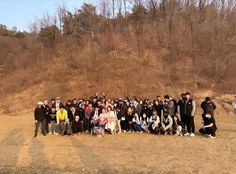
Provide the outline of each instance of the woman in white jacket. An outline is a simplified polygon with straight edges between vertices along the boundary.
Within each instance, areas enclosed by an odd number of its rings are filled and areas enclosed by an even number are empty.
[[[117,119],[115,114],[113,110],[112,112],[112,109],[109,105],[107,108],[107,121],[108,121],[105,127],[106,131],[107,130],[112,134],[116,134],[117,123]]]

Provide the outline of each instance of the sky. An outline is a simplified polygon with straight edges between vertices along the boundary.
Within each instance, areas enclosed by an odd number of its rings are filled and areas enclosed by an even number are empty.
[[[91,3],[95,5],[98,3],[98,0],[0,0],[0,24],[6,25],[8,29],[12,29],[13,27],[17,27],[17,30],[22,31],[29,31],[29,25],[36,19],[44,14],[48,12],[51,16],[52,15],[56,14],[56,9],[58,5],[65,4],[68,10],[73,12],[76,8],[80,8],[81,7],[83,3]]]

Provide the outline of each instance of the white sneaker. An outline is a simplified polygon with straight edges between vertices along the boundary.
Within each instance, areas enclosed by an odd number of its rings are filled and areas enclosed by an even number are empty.
[[[59,134],[54,132],[54,135],[58,135]]]
[[[191,132],[190,137],[194,137],[195,135],[196,134],[192,133]]]
[[[190,134],[188,132],[183,135],[185,136],[190,136]]]
[[[209,138],[213,139],[216,138],[215,136],[211,136],[210,134]]]
[[[49,132],[48,135],[51,135],[53,133]]]

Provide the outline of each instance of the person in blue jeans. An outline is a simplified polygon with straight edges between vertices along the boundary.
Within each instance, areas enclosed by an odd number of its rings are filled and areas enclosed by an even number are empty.
[[[142,124],[142,120],[141,116],[140,116],[136,113],[134,114],[133,123],[133,128],[135,132],[142,132],[142,126],[141,128]]]

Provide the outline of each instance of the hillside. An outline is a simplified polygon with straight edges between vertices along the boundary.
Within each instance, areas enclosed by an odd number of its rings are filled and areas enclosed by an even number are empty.
[[[196,97],[210,90],[210,95],[220,97],[224,94],[231,94],[230,99],[236,91],[236,15],[235,4],[216,4],[221,2],[205,3],[201,4],[193,3],[186,4],[185,1],[167,1],[161,4],[146,3],[136,0],[130,12],[123,12],[124,6],[113,6],[120,12],[112,17],[104,13],[98,13],[98,8],[90,4],[86,4],[80,9],[74,13],[68,11],[62,6],[57,16],[43,16],[41,20],[33,24],[31,32],[14,32],[1,25],[0,30],[0,103],[2,107],[2,112],[15,112],[21,109],[31,108],[38,100],[57,96],[61,96],[64,100],[70,97],[88,97],[98,91],[103,92],[112,97],[135,96],[153,98],[159,94],[170,94],[176,97],[183,91],[191,91]],[[60,17],[60,21],[56,23],[52,19]],[[106,12],[110,7],[102,6]]]

